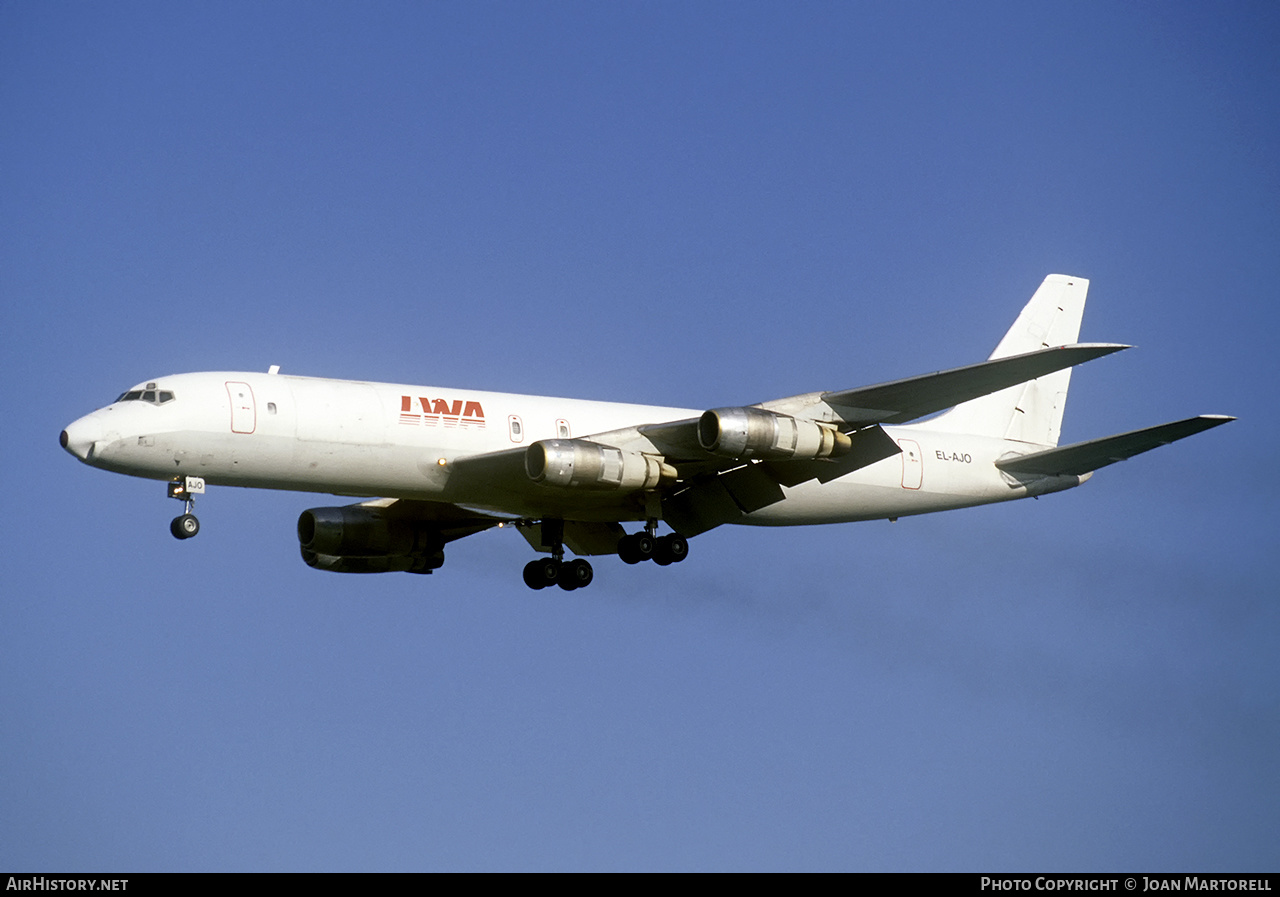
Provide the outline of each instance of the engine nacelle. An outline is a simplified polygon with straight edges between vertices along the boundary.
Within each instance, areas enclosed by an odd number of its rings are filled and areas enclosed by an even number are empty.
[[[552,486],[624,491],[655,488],[663,479],[675,480],[677,471],[659,458],[637,452],[631,452],[584,440],[555,440],[536,441],[526,449],[526,472],[533,481]]]
[[[428,574],[443,564],[443,551],[438,551],[432,556],[391,556],[347,557],[319,554],[303,548],[300,552],[305,563],[312,568],[330,572],[355,573],[409,572],[413,573]]]
[[[357,573],[398,571],[427,572],[443,564],[443,542],[437,532],[418,521],[388,514],[386,508],[357,506],[330,508],[314,508],[303,512],[298,519],[298,536],[303,559],[310,566],[328,571]]]
[[[815,421],[800,419],[752,407],[710,409],[701,416],[698,427],[699,442],[706,451],[722,456],[740,459],[789,460],[803,460],[833,457],[845,454],[851,447],[850,437],[832,427]]]

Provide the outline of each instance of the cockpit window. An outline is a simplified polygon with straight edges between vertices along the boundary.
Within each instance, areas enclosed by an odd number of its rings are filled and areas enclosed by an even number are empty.
[[[141,401],[156,405],[161,405],[175,400],[175,395],[172,391],[164,390],[157,390],[155,383],[148,383],[145,389],[139,389],[131,390],[121,394],[115,402]]]

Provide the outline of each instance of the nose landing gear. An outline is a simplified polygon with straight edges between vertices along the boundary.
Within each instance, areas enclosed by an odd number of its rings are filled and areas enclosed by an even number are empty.
[[[187,476],[175,478],[167,484],[167,497],[183,501],[185,506],[185,512],[172,520],[170,526],[170,533],[179,540],[188,539],[198,534],[200,526],[199,521],[193,513],[194,505],[194,495],[205,493],[205,483],[203,478]]]

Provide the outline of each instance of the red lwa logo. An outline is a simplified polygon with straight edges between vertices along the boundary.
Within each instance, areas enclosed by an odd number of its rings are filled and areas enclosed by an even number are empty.
[[[485,427],[484,411],[478,401],[455,399],[451,401],[442,398],[414,397],[402,394],[401,409],[399,421],[403,425],[458,427]]]

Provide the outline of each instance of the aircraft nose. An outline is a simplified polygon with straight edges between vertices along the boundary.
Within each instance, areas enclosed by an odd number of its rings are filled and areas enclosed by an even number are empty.
[[[100,422],[90,416],[76,420],[68,425],[61,433],[59,439],[61,446],[82,461],[89,462],[92,457],[95,443],[102,439],[103,431]]]

